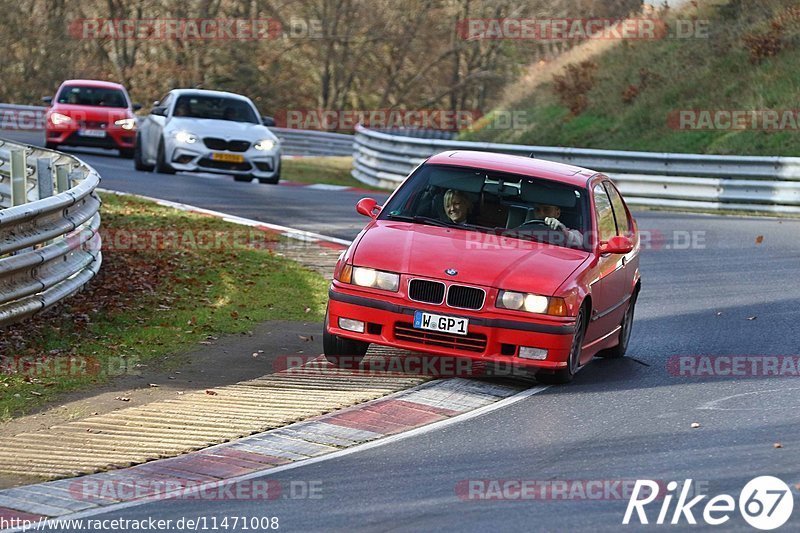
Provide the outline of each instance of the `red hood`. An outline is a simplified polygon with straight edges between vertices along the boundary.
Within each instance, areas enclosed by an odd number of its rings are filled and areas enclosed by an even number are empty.
[[[129,108],[120,108],[78,105],[70,104],[59,104],[52,105],[48,112],[58,112],[79,121],[99,122],[112,123],[117,120],[135,117]]]
[[[586,252],[465,230],[383,220],[378,220],[364,234],[357,245],[353,261],[356,266],[366,266],[378,269],[490,287],[552,295],[556,290],[590,255]],[[452,277],[444,273],[448,269],[456,269],[458,274]]]

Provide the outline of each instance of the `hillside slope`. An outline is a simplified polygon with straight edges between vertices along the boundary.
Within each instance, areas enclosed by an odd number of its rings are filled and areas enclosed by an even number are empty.
[[[561,76],[572,70],[559,91],[553,80],[535,83],[526,91],[523,81],[510,91],[512,95],[500,110],[517,112],[517,127],[504,129],[488,127],[462,134],[463,139],[529,144],[636,150],[729,154],[800,155],[800,7],[795,0],[717,0],[690,4],[680,11],[666,14],[666,22],[673,32],[680,20],[700,19],[707,29],[707,37],[667,38],[652,40],[618,40],[587,60],[585,52],[569,66],[560,70]],[[740,111],[737,117],[727,113],[733,110]]]

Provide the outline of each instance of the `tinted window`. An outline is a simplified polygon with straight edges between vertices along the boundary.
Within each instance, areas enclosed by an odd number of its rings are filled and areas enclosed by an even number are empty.
[[[115,89],[93,87],[77,86],[70,85],[63,87],[58,96],[57,103],[89,106],[108,107],[123,108],[128,107],[127,99],[122,91]]]
[[[423,224],[450,225],[473,231],[486,232],[563,246],[582,247],[582,237],[588,230],[587,190],[544,179],[528,176],[478,169],[440,165],[423,165],[408,179],[383,209],[379,218],[406,221]],[[577,234],[569,238],[564,232],[550,229],[544,222],[545,217],[556,216],[562,223]]]
[[[616,235],[617,230],[612,206],[608,196],[604,188],[601,184],[597,184],[594,189],[594,204],[596,212],[599,235],[600,241],[607,241]]]
[[[260,123],[251,106],[245,101],[231,98],[195,95],[183,95],[178,98],[172,116],[183,117],[213,119],[252,123]]]
[[[611,201],[618,230],[620,235],[627,235],[630,230],[630,226],[626,209],[625,208],[624,203],[619,193],[613,185],[609,181],[604,183]]]

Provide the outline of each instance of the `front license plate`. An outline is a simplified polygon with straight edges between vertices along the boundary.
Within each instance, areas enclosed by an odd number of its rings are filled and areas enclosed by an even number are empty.
[[[214,152],[216,153],[212,153],[211,158],[212,160],[221,161],[227,162],[240,163],[244,162],[244,157],[238,154],[220,153]]]
[[[460,335],[467,335],[468,329],[468,319],[464,318],[459,318],[434,314],[415,310],[413,327],[419,329],[423,329]]]
[[[80,136],[96,138],[103,138],[107,135],[105,130],[88,129],[83,129],[78,131]]]

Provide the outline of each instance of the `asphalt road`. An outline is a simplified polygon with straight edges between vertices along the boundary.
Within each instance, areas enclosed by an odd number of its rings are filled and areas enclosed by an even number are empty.
[[[677,356],[753,356],[798,355],[800,221],[648,212],[638,212],[639,226],[653,237],[641,260],[643,281],[628,359],[593,361],[567,386],[552,388],[507,407],[440,429],[363,451],[286,471],[276,479],[321,487],[320,499],[284,498],[272,501],[161,501],[101,515],[95,518],[205,518],[278,516],[282,530],[449,531],[615,531],[620,528],[628,499],[589,500],[578,497],[542,501],[538,499],[470,500],[463,488],[480,480],[601,481],[610,487],[618,480],[649,479],[664,483],[689,479],[708,497],[693,508],[696,520],[702,525],[702,508],[711,496],[730,493],[737,500],[745,483],[756,476],[773,475],[792,485],[800,481],[800,383],[796,377],[679,377],[673,374]],[[134,172],[132,162],[87,154],[84,158],[102,174],[104,187],[156,196],[351,239],[364,221],[351,208],[359,194],[251,184],[189,176],[166,177]],[[752,530],[736,510],[719,530]],[[794,514],[784,529],[796,531],[800,522],[800,506],[796,504]],[[655,521],[662,501],[646,507],[650,521]],[[690,529],[683,517],[677,529]],[[670,503],[670,521],[677,496]]]

